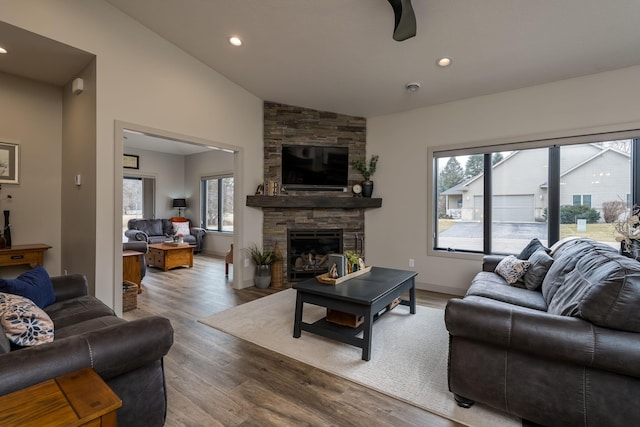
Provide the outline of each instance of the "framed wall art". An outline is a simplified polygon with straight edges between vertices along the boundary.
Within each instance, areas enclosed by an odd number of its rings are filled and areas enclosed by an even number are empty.
[[[140,156],[136,155],[123,154],[123,166],[124,168],[135,169],[139,169],[139,157]]]
[[[19,184],[19,144],[0,141],[0,184]]]

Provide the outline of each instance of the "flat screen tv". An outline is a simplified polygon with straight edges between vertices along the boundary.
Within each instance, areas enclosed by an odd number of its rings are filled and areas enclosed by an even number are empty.
[[[348,147],[332,147],[297,145],[283,145],[282,150],[282,184],[286,189],[318,191],[343,191],[348,185],[348,174],[349,170],[348,155]]]

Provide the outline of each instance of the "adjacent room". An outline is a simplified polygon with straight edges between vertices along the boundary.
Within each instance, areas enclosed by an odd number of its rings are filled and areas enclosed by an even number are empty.
[[[640,3],[624,0],[438,2],[434,0],[302,1],[0,0],[0,237],[0,409],[3,425],[227,426],[617,426],[640,425],[640,411],[631,399],[640,389],[640,121],[636,95],[640,95]]]

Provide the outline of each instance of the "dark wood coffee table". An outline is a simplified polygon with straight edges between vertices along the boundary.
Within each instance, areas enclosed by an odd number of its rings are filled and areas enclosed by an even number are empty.
[[[320,283],[315,278],[300,282],[293,285],[297,292],[293,336],[299,338],[302,330],[362,348],[362,359],[368,361],[371,357],[372,329],[374,321],[387,312],[386,308],[397,298],[401,297],[404,293],[409,292],[409,300],[401,300],[400,304],[410,306],[410,314],[415,314],[416,309],[415,298],[415,278],[417,272],[375,267],[369,272],[334,286]],[[364,317],[364,323],[356,328],[347,327],[328,322],[325,318],[311,324],[302,321],[304,302],[351,314]],[[360,332],[364,332],[362,338],[356,337]]]

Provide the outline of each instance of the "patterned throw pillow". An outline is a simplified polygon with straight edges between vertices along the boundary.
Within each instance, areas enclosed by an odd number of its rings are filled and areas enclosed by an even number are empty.
[[[16,295],[4,293],[0,293],[0,324],[7,338],[14,344],[18,346],[33,346],[46,343],[53,342],[54,338],[54,326],[52,321],[47,314],[34,303],[27,298]]]
[[[189,222],[173,222],[173,225],[174,231],[176,235],[181,234],[184,236],[190,235],[190,231]]]
[[[496,267],[495,272],[501,276],[510,284],[514,284],[523,277],[527,270],[530,265],[530,261],[522,260],[517,258],[513,255],[509,255],[501,260],[500,262]]]

